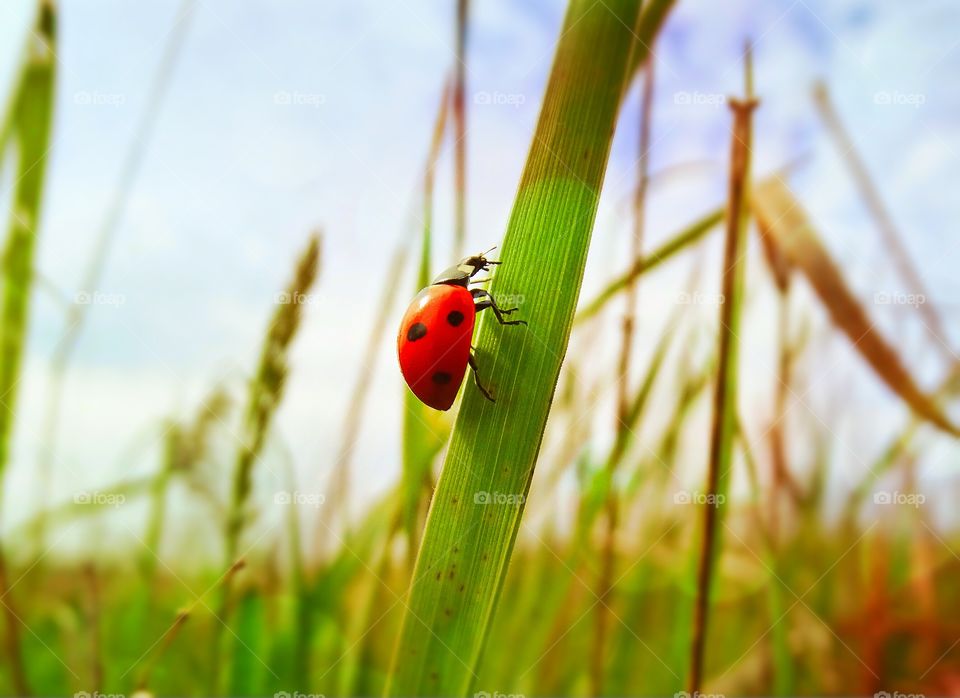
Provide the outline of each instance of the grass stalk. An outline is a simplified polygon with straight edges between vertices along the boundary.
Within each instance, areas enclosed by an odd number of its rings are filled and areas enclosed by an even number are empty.
[[[501,264],[493,278],[490,293],[523,296],[528,328],[500,328],[484,317],[475,338],[482,375],[498,397],[494,405],[470,388],[465,393],[427,521],[387,688],[387,695],[466,695],[473,684],[506,572],[570,331],[618,110],[631,70],[631,57],[640,4],[632,0],[618,0],[599,6],[589,0],[571,0],[548,83],[546,95],[502,249]],[[485,503],[494,496],[506,496],[509,503]]]
[[[228,395],[218,388],[202,404],[200,410],[191,423],[174,423],[167,428],[164,439],[164,452],[159,473],[150,482],[150,506],[143,539],[144,547],[141,563],[141,572],[148,600],[153,600],[149,588],[153,580],[162,543],[163,531],[166,521],[166,499],[170,483],[176,475],[188,472],[198,465],[207,452],[210,435],[215,422],[219,421],[228,408]]]
[[[734,117],[731,146],[731,156],[722,283],[723,303],[720,307],[720,320],[717,377],[715,389],[707,484],[708,501],[719,501],[717,495],[726,494],[731,469],[737,414],[737,366],[739,354],[738,342],[745,270],[746,233],[748,216],[747,185],[749,178],[752,132],[752,113],[757,103],[753,98],[750,76],[750,56],[747,52],[747,94],[745,100],[732,99],[729,103]],[[703,508],[703,530],[697,578],[697,593],[694,611],[688,690],[691,694],[699,692],[703,681],[704,659],[713,573],[720,544],[718,528],[720,512],[718,507],[707,503]]]
[[[229,501],[225,529],[225,567],[229,569],[237,563],[241,537],[248,515],[247,507],[252,488],[253,466],[257,461],[274,415],[281,401],[289,369],[288,352],[300,324],[303,306],[302,300],[309,291],[317,276],[320,256],[320,239],[318,234],[312,234],[304,251],[297,262],[294,274],[283,296],[284,301],[278,305],[270,322],[256,373],[250,384],[242,434],[243,440],[237,453],[233,471],[231,496]],[[218,615],[212,635],[212,693],[220,694],[220,680],[226,673],[219,660],[222,628],[230,623],[232,574],[222,583]]]

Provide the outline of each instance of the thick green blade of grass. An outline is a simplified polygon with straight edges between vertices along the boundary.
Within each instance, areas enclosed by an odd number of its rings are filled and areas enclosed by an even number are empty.
[[[502,249],[501,264],[492,283],[491,294],[524,297],[521,313],[530,326],[499,327],[492,318],[483,318],[475,341],[482,378],[493,390],[498,400],[494,404],[467,386],[427,521],[387,690],[388,695],[466,695],[473,684],[521,520],[522,511],[569,336],[620,102],[629,76],[640,3],[633,0],[618,0],[601,5],[585,0],[571,0],[538,123]]]

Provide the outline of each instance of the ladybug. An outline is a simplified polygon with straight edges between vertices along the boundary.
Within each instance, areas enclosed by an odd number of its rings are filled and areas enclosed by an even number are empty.
[[[453,404],[468,365],[472,369],[476,385],[487,400],[495,400],[481,384],[471,342],[477,312],[488,308],[492,310],[498,322],[504,325],[527,325],[524,320],[508,320],[503,317],[515,312],[517,308],[501,309],[487,290],[469,287],[471,283],[481,283],[489,279],[472,280],[476,274],[500,263],[486,258],[487,252],[465,258],[442,273],[428,286],[420,291],[406,310],[400,326],[397,343],[399,364],[406,383],[420,401],[432,408],[445,412]]]

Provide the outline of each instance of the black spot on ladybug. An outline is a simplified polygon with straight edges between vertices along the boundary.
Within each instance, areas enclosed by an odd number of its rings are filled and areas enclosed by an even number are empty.
[[[443,385],[447,384],[451,382],[452,378],[451,374],[444,372],[435,372],[432,377],[432,381],[436,384]]]
[[[447,314],[447,320],[449,324],[455,327],[459,326],[464,320],[464,315],[460,311],[454,310]]]
[[[423,323],[417,322],[408,329],[407,336],[407,340],[412,342],[423,338],[427,333],[427,327]]]

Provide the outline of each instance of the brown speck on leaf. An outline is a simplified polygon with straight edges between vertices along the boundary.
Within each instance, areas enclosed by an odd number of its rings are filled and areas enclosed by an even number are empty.
[[[465,590],[465,584],[461,584],[459,587],[459,591],[462,592]]]

